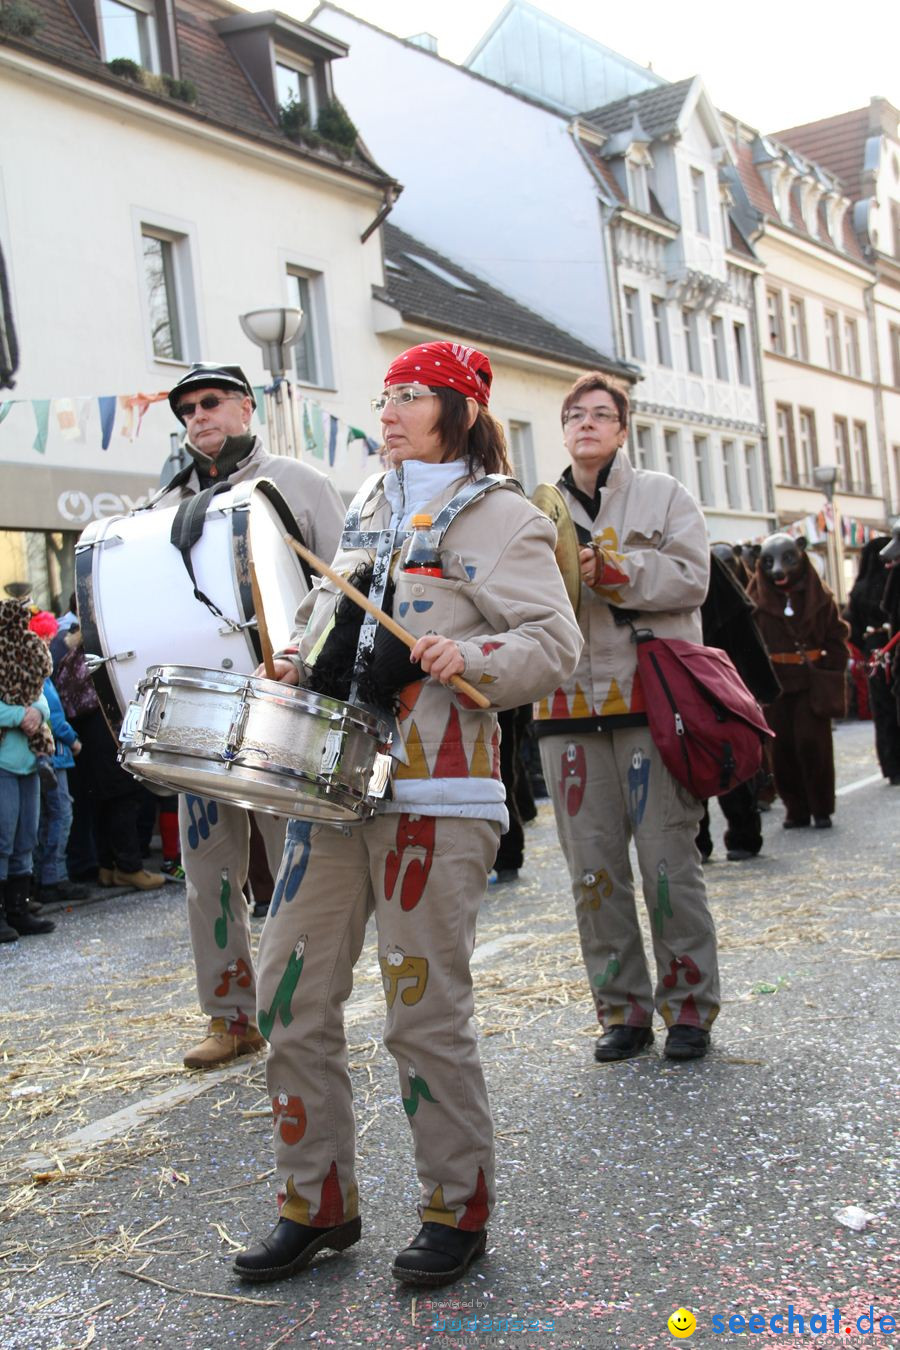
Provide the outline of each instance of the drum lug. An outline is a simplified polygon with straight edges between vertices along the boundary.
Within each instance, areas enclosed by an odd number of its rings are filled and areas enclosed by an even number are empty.
[[[108,547],[117,545],[124,542],[123,536],[118,534],[110,534],[98,540],[91,540],[85,543],[76,544],[75,549],[76,554],[87,550],[91,550],[96,547]]]
[[[103,657],[93,654],[89,654],[85,653],[84,657],[85,665],[91,675],[95,674],[99,670],[106,664],[113,661],[123,661],[134,659],[136,651],[128,650]]]
[[[226,743],[221,753],[221,758],[229,764],[235,760],[242,744],[249,713],[249,706],[245,690],[242,695],[241,701],[232,718],[227,734]]]

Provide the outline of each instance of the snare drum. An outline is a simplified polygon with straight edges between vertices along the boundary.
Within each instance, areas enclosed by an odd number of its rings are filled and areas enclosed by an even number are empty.
[[[76,547],[76,592],[85,651],[103,711],[116,730],[148,668],[165,664],[194,665],[247,675],[262,659],[255,620],[250,577],[251,556],[263,598],[269,632],[275,651],[288,643],[297,606],[310,589],[309,573],[285,540],[285,533],[300,538],[292,512],[274,484],[266,478],[239,483],[212,498],[191,555],[197,586],[222,613],[222,618],[197,599],[180,551],[170,542],[173,521],[181,503],[93,522],[82,534]]]
[[[389,728],[377,718],[349,704],[271,680],[206,669],[166,665],[149,670],[122,724],[120,760],[128,771],[147,782],[275,814],[332,824],[368,819],[386,789],[391,765]]]

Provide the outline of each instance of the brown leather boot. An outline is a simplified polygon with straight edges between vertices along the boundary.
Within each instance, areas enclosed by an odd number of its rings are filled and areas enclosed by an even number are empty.
[[[183,1061],[185,1067],[193,1069],[208,1069],[220,1067],[240,1057],[256,1053],[266,1048],[266,1041],[254,1026],[249,1026],[244,1035],[236,1035],[223,1031],[210,1030],[206,1038],[186,1054]]]
[[[115,868],[113,874],[113,885],[127,887],[144,891],[159,889],[165,885],[166,879],[162,873],[153,873],[143,869],[130,873],[123,872]]]

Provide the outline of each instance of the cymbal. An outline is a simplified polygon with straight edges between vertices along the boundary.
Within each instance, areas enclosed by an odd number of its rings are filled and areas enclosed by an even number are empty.
[[[531,499],[532,503],[551,519],[557,530],[557,542],[555,550],[556,561],[576,617],[579,613],[582,581],[579,556],[580,548],[575,528],[565,499],[555,486],[545,483],[537,484]]]

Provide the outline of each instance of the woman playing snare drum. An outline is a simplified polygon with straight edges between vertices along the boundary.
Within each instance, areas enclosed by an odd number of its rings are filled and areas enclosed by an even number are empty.
[[[260,950],[259,1026],[270,1041],[267,1075],[272,1105],[281,1219],[269,1236],[236,1257],[235,1271],[246,1280],[271,1281],[298,1273],[324,1248],[342,1250],[360,1239],[353,1110],[343,1015],[369,914],[375,914],[387,1006],[384,1041],[398,1065],[403,1105],[412,1130],[420,1188],[418,1236],[394,1259],[393,1274],[407,1283],[436,1286],[457,1280],[486,1248],[486,1226],[495,1200],[493,1126],[476,1041],[470,968],[476,920],[506,815],[499,765],[498,709],[520,706],[552,689],[574,669],[582,642],[553,555],[554,529],[512,483],[485,477],[509,472],[502,431],[487,410],[492,372],[486,355],[448,342],[431,342],[402,353],[388,370],[378,408],[391,469],[375,484],[358,514],[351,508],[334,568],[347,577],[377,558],[391,559],[394,614],[418,639],[411,654],[405,650],[397,704],[400,737],[390,797],[369,820],[342,829],[293,821]],[[327,580],[300,608],[297,650],[275,663],[279,679],[317,686],[316,667],[335,647],[327,640],[341,593]],[[404,570],[411,517],[424,512],[435,518],[464,488],[473,496],[440,538],[440,576]],[[487,694],[493,706],[484,712],[448,685],[457,673]],[[374,666],[390,660],[394,638],[379,628],[374,642]],[[355,641],[343,659],[348,677],[356,659]]]

